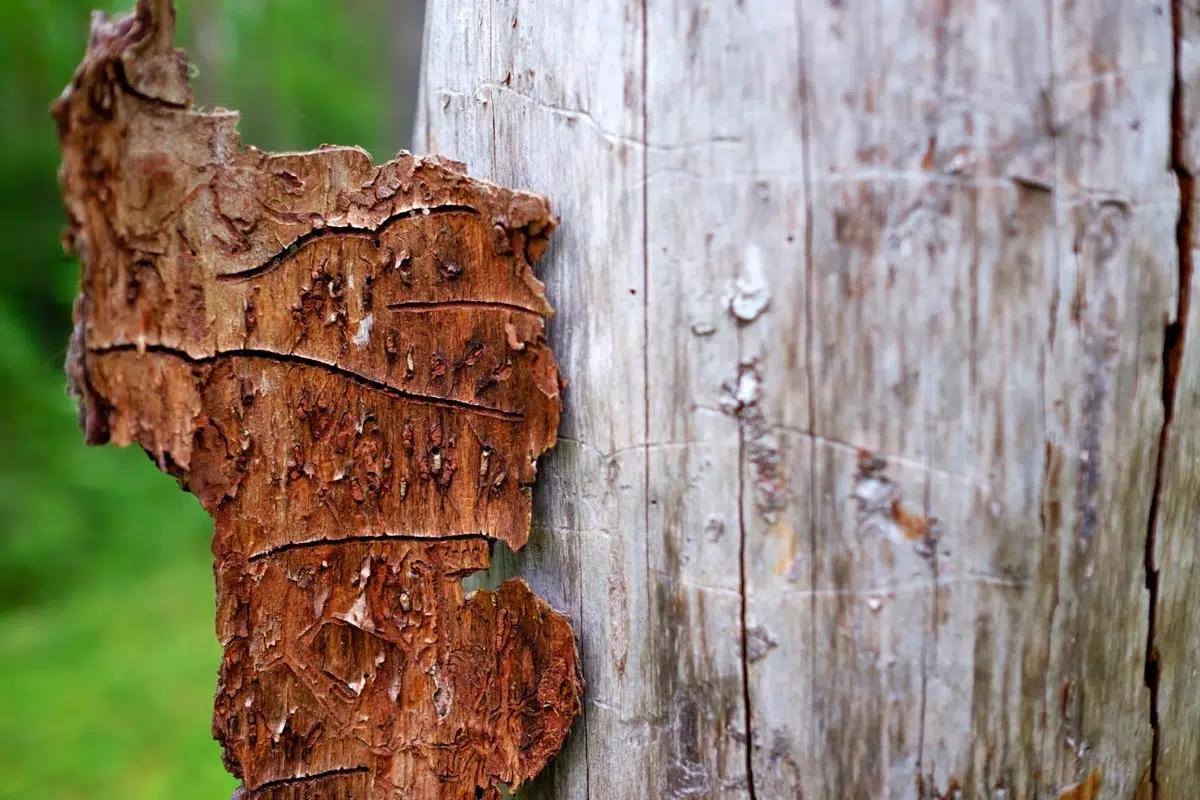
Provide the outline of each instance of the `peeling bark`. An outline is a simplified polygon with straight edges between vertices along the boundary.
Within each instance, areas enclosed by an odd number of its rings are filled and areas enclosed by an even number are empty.
[[[532,270],[555,223],[545,199],[470,180],[459,163],[405,154],[376,168],[363,150],[340,147],[276,155],[240,145],[234,112],[193,112],[185,56],[173,46],[174,13],[169,0],[141,0],[134,15],[111,20],[97,15],[84,61],[54,109],[63,153],[61,181],[69,218],[64,243],[81,257],[83,272],[67,369],[89,443],[139,444],[213,514],[218,636],[224,647],[213,726],[229,769],[244,781],[243,797],[472,798],[529,780],[558,752],[582,703],[579,658],[570,624],[517,579],[494,591],[463,595],[462,578],[487,566],[489,537],[519,549],[527,542],[536,459],[554,443],[559,416],[559,378],[543,327],[552,311]]]

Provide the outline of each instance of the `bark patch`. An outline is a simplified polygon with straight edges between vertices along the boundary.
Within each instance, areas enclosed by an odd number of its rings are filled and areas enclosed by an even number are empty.
[[[544,335],[551,308],[532,269],[556,223],[545,199],[472,180],[454,162],[405,154],[377,167],[360,148],[328,147],[305,153],[269,154],[240,144],[235,113],[192,110],[185,55],[173,47],[174,13],[170,0],[142,0],[129,17],[95,19],[86,55],[54,109],[63,155],[61,183],[69,221],[63,240],[82,260],[82,281],[67,369],[89,443],[140,444],[213,514],[218,635],[224,648],[212,728],[244,797],[475,798],[533,778],[559,750],[582,703],[580,664],[571,625],[519,580],[467,597],[461,579],[488,564],[488,538],[519,548],[527,542],[536,459],[554,443],[560,409],[558,372]]]

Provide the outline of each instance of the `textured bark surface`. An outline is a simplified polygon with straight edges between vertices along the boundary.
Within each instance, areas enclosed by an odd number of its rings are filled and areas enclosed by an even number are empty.
[[[551,602],[576,611],[588,686],[582,730],[529,797],[633,800],[637,798],[1193,798],[1200,769],[1200,628],[1196,501],[1200,483],[1200,316],[1192,268],[1199,32],[1196,0],[429,0],[419,145],[468,162],[474,175],[552,193],[565,221],[548,251],[547,286],[562,314],[549,328],[574,390],[564,397],[562,437],[539,488],[529,549],[492,565],[491,581],[519,571]]]
[[[174,13],[166,0],[143,0],[132,17],[96,20],[85,59],[55,109],[63,151],[62,184],[70,219],[65,241],[85,265],[68,368],[89,443],[139,444],[213,514],[218,635],[224,647],[213,730],[249,798],[471,798],[531,779],[559,749],[580,706],[581,674],[571,626],[518,579],[492,592],[463,593],[462,578],[488,565],[490,537],[519,550],[527,541],[536,458],[554,443],[559,414],[559,379],[543,328],[551,309],[532,270],[555,224],[544,199],[470,180],[454,162],[403,155],[377,168],[361,149],[332,147],[277,156],[241,147],[234,113],[191,111],[185,56],[173,48]]]

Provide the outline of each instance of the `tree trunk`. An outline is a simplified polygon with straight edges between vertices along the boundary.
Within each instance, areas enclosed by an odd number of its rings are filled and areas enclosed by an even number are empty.
[[[1010,0],[881,2],[634,0],[430,0],[416,146],[467,162],[473,175],[547,194],[563,219],[546,259],[547,295],[560,311],[548,330],[568,383],[558,447],[543,463],[529,548],[493,562],[491,579],[521,573],[554,606],[571,610],[582,644],[586,711],[564,753],[529,795],[548,798],[1191,797],[1200,774],[1200,706],[1193,701],[1200,648],[1195,502],[1200,486],[1200,363],[1191,297],[1198,24],[1196,0]]]

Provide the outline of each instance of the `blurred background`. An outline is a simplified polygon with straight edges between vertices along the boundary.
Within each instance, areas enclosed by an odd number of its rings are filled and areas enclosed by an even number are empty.
[[[83,55],[91,8],[123,13],[135,0],[0,0],[0,95],[4,132],[0,145],[0,237],[8,254],[0,265],[0,798],[161,798],[210,800],[231,795],[236,782],[224,772],[209,727],[219,650],[215,637],[209,520],[192,497],[182,492],[138,450],[84,449],[62,371],[79,266],[63,255],[58,236],[64,220],[56,183],[57,144],[48,109]],[[382,161],[409,144],[419,63],[424,0],[177,0],[180,45],[190,52],[197,104],[239,109],[244,142],[266,149],[308,149],[324,143],[360,144]]]

